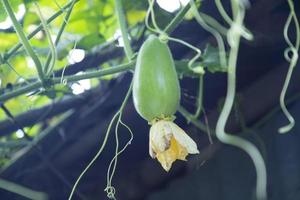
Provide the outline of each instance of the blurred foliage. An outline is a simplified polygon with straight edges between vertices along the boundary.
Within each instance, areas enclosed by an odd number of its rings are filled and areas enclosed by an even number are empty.
[[[105,43],[112,39],[118,27],[115,12],[113,0],[81,0],[75,4],[71,17],[67,26],[57,47],[59,61],[58,59],[56,63],[55,70],[63,69],[68,63],[68,52],[75,47],[89,51],[94,47]],[[24,50],[20,49],[17,53],[12,56],[9,60],[10,65],[2,64],[0,68],[0,88],[3,89],[13,84],[24,82],[24,79],[28,79],[36,77],[36,70],[31,58],[27,56]],[[11,0],[10,3],[17,14],[19,5],[24,5],[26,10],[25,14],[22,20],[23,28],[26,34],[31,33],[40,23],[36,8],[32,2],[37,2],[42,12],[43,18],[48,19],[70,1],[66,0],[23,0]],[[62,97],[63,93],[56,88],[42,93],[38,96],[31,96],[28,99],[26,96],[15,98],[6,102],[6,105],[14,115],[24,112],[30,109],[45,105],[50,102],[52,98]],[[144,20],[146,13],[147,5],[147,1],[124,1],[128,22],[131,27]],[[44,31],[41,31],[30,40],[31,44],[35,49],[43,63],[46,61],[46,57],[49,51],[49,45]],[[11,26],[10,29],[0,31],[0,52],[3,54],[14,46],[19,41]],[[58,16],[49,26],[50,32],[54,40],[63,22],[65,14]],[[7,20],[6,12],[0,3],[0,30],[1,30],[1,24]],[[0,111],[0,121],[7,117]],[[70,88],[64,92],[71,93]]]
[[[18,10],[19,5],[23,3],[23,1],[21,0],[10,0],[10,3],[12,7],[14,10]],[[0,22],[5,21],[6,17],[5,11],[1,3],[0,6]],[[0,28],[1,30],[1,26]]]

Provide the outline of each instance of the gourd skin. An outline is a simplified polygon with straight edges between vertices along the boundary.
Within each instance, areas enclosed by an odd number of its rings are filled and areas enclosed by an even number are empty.
[[[167,117],[171,117],[176,111],[180,101],[180,87],[173,59],[170,51],[166,43],[161,42],[159,38],[151,34],[148,39],[143,44],[138,54],[134,75],[133,88],[133,99],[136,110],[143,118],[149,122],[157,118]]]

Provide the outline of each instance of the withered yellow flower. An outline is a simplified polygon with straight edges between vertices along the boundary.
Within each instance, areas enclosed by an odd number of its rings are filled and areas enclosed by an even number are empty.
[[[199,152],[196,144],[181,128],[171,121],[161,120],[156,122],[152,125],[150,130],[149,149],[149,153],[152,158],[157,158],[157,159],[165,170],[169,171],[171,167],[173,162],[178,159],[179,160],[186,160],[186,156],[189,154],[198,154]]]

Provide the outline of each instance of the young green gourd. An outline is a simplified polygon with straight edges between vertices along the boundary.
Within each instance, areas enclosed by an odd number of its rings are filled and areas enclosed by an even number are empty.
[[[177,159],[184,160],[189,153],[194,154],[199,153],[196,143],[179,127],[173,122],[174,116],[180,101],[180,88],[174,62],[171,53],[167,44],[156,36],[151,34],[140,49],[138,55],[133,80],[133,99],[135,108],[140,115],[152,125],[150,129],[149,149],[149,153],[152,158],[157,158],[163,167],[167,172],[171,167],[173,162]]]
[[[158,118],[162,118],[166,116],[172,116],[176,112],[180,99],[180,88],[171,53],[167,45],[159,40],[159,38],[151,34],[148,39],[144,43],[141,48],[138,55],[137,60],[134,77],[133,90],[134,103],[137,111],[144,119],[150,122]]]

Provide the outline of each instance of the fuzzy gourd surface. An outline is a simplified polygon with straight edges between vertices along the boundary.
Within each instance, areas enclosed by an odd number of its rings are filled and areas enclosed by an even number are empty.
[[[170,51],[166,43],[161,42],[159,38],[151,34],[148,39],[144,43],[139,51],[134,74],[133,91],[133,97],[135,108],[140,115],[149,122],[156,118],[172,116],[176,111],[180,100],[180,90],[179,83],[173,59]]]

